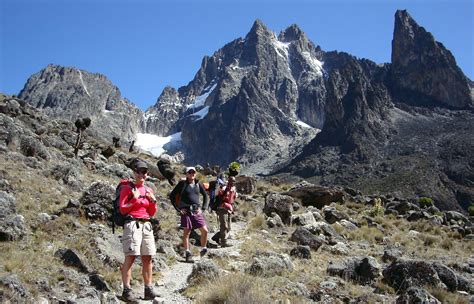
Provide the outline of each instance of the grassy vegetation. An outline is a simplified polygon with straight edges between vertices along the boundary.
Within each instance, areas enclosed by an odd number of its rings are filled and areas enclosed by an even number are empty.
[[[426,288],[428,292],[436,298],[442,303],[451,304],[466,304],[470,303],[469,300],[465,296],[445,290],[439,288],[435,288],[430,286],[427,286]]]
[[[201,292],[197,295],[195,303],[200,304],[208,303],[215,304],[227,303],[246,304],[275,303],[269,296],[264,287],[267,283],[260,278],[238,273],[225,276],[210,282],[200,288]]]
[[[60,248],[70,248],[82,255],[92,269],[104,277],[107,283],[116,291],[121,289],[119,270],[105,264],[97,255],[92,240],[95,235],[86,229],[91,222],[85,219],[62,215],[58,219],[44,223],[38,222],[37,213],[54,214],[66,206],[68,199],[80,199],[82,191],[72,189],[49,176],[27,167],[23,164],[15,164],[0,154],[0,162],[5,163],[5,171],[19,173],[7,178],[14,187],[18,210],[33,230],[22,240],[16,242],[0,243],[0,275],[15,273],[32,294],[41,294],[36,282],[46,277],[52,286],[62,284],[72,291],[80,287],[59,269],[65,268],[63,263],[53,255]],[[303,284],[308,291],[317,290],[323,281],[333,280],[338,282],[337,293],[353,298],[370,295],[374,288],[328,277],[326,271],[330,261],[345,261],[349,256],[332,254],[324,244],[318,251],[312,251],[312,258],[308,260],[293,258],[294,272],[286,272],[272,278],[249,277],[244,271],[256,253],[270,250],[279,253],[288,254],[295,244],[288,241],[292,232],[297,227],[286,227],[282,230],[273,230],[266,225],[266,218],[262,213],[265,193],[269,191],[280,192],[287,190],[292,186],[274,181],[259,180],[257,194],[250,200],[238,199],[236,213],[248,221],[246,228],[239,237],[240,245],[240,256],[235,258],[213,258],[213,262],[230,273],[210,282],[202,282],[189,287],[185,294],[192,296],[196,303],[274,303],[279,300],[288,303],[304,303],[307,299],[297,294],[298,288],[294,286],[294,281]],[[361,224],[360,228],[353,231],[348,230],[338,223],[331,225],[336,231],[347,239],[351,251],[350,256],[356,255],[373,256],[379,259],[386,245],[402,245],[403,253],[413,258],[428,259],[447,257],[453,261],[466,261],[474,250],[474,243],[462,241],[462,236],[458,233],[424,220],[410,222],[392,215],[385,216],[381,202],[371,206],[353,202],[343,204],[333,204],[337,210],[349,215],[352,220]],[[173,208],[159,205],[158,216],[163,237],[179,246],[181,233],[177,229],[178,216]],[[80,176],[85,188],[97,179],[114,185],[117,181],[116,177],[99,175],[84,169]],[[442,291],[432,291],[433,295],[447,303],[466,303],[464,297]],[[172,187],[165,182],[160,182],[155,185],[157,195],[165,200]],[[375,288],[395,298],[395,291],[380,279],[373,284]],[[133,269],[134,286],[141,285],[141,269],[136,265]],[[369,226],[365,218],[369,214],[385,231]],[[208,226],[215,230],[217,226],[216,216],[207,214]],[[174,257],[166,260],[169,265],[177,262]],[[410,229],[420,233],[414,237],[409,234]],[[368,297],[368,303],[377,299]],[[159,279],[159,274],[155,274],[155,280]]]

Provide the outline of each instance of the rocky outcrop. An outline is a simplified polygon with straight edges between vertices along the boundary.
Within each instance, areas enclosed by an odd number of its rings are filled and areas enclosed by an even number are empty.
[[[392,42],[391,71],[391,82],[396,98],[400,101],[415,105],[422,105],[448,107],[454,109],[461,109],[472,108],[474,104],[470,93],[469,80],[457,65],[455,59],[450,51],[446,49],[442,43],[436,41],[432,35],[416,23],[406,10],[396,12],[394,33]]]
[[[393,44],[392,63],[379,66],[367,60],[355,58],[343,53],[325,53],[324,66],[327,72],[325,118],[322,130],[289,165],[277,172],[295,174],[321,186],[336,184],[358,188],[366,192],[402,192],[402,197],[409,198],[428,196],[433,198],[437,208],[444,210],[466,210],[473,201],[474,195],[471,184],[473,169],[467,155],[474,153],[474,136],[469,132],[474,126],[474,114],[460,109],[472,109],[473,100],[470,94],[469,81],[458,67],[450,52],[421,27],[404,11],[397,11],[396,16]]]
[[[133,139],[136,133],[141,131],[143,123],[143,112],[122,96],[119,89],[115,86],[103,75],[90,73],[76,68],[53,65],[49,65],[44,69],[31,76],[18,96],[35,107],[40,109],[49,116],[74,121],[79,118],[88,117],[92,120],[90,130],[104,139],[111,142],[113,137],[121,138],[125,141]]]
[[[173,127],[174,123],[178,120],[184,109],[177,91],[171,87],[166,87],[161,94],[157,101],[156,105],[148,109],[145,114],[145,133],[156,134],[160,136],[164,136],[175,132],[176,131]]]
[[[21,214],[17,214],[16,207],[16,202],[15,198],[11,195],[3,191],[0,191],[0,242],[9,241],[15,241],[21,239],[25,236],[27,231],[27,227],[24,218]]]

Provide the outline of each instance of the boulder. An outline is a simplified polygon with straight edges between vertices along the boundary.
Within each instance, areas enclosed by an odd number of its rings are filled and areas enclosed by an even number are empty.
[[[299,258],[304,259],[311,259],[311,250],[309,246],[301,245],[299,245],[295,247],[290,251],[290,256]]]
[[[437,273],[433,266],[429,262],[418,260],[402,260],[398,259],[386,268],[383,271],[383,276],[388,285],[392,287],[396,290],[404,291],[411,287],[416,287],[429,285],[437,288],[441,286],[441,282]]]
[[[17,300],[22,299],[24,299],[19,302],[22,302],[29,298],[30,295],[27,289],[25,288],[20,280],[17,275],[13,274],[8,274],[8,275],[0,277],[0,286],[4,288],[1,289],[7,289],[12,294],[14,298],[12,299],[16,298]],[[0,299],[2,298],[2,294],[0,291]],[[16,301],[12,301],[11,303],[14,303]],[[9,301],[6,303],[10,303],[10,302]]]
[[[377,279],[380,275],[380,267],[376,261],[373,257],[365,257],[363,258],[351,258],[344,261],[330,262],[327,269],[327,273],[330,275],[336,275],[346,280],[351,280],[364,285],[370,284]]]
[[[275,193],[269,193],[265,198],[265,203],[263,211],[267,216],[271,216],[271,213],[274,212],[278,214],[282,220],[286,225],[291,225],[291,218],[293,210],[293,205],[294,201],[292,197]]]
[[[401,294],[396,300],[396,304],[413,304],[417,303],[430,304],[440,304],[441,302],[424,289],[420,287],[410,287]]]
[[[333,207],[329,207],[327,206],[322,209],[322,210],[325,219],[328,223],[332,224],[343,219],[348,220],[349,218],[347,215],[337,210]]]
[[[323,244],[323,239],[313,234],[307,229],[303,227],[298,227],[293,233],[290,238],[290,241],[293,241],[300,245],[306,245],[310,247],[311,249],[316,250]]]
[[[314,206],[318,208],[321,208],[333,202],[342,202],[345,193],[343,189],[333,187],[333,188],[318,186],[312,184],[306,183],[301,183],[294,186],[289,190],[281,194],[292,196],[290,197],[299,198],[304,206]]]
[[[252,275],[269,277],[282,274],[284,272],[288,271],[292,272],[294,268],[293,264],[288,256],[283,254],[279,254],[274,252],[257,252],[254,256],[250,265],[246,270],[246,272]]]
[[[316,222],[312,212],[306,212],[306,213],[294,215],[293,214],[292,219],[291,221],[293,225],[302,226],[314,224]]]
[[[210,281],[214,280],[219,277],[221,271],[216,264],[209,260],[203,260],[193,265],[192,271],[187,280],[189,284],[194,284],[205,281]]]
[[[75,250],[64,248],[59,248],[54,254],[54,256],[60,258],[66,266],[70,266],[75,268],[81,272],[86,273],[90,273],[90,269],[89,268],[84,262],[84,258],[81,257]]]
[[[393,246],[387,246],[389,247],[385,248],[384,253],[382,257],[382,260],[385,262],[391,262],[396,260],[402,257],[403,253],[402,248]]]
[[[257,189],[257,183],[255,178],[250,176],[240,175],[236,177],[235,186],[237,190],[238,193],[246,194],[250,195],[255,193]]]
[[[24,218],[21,214],[16,214],[16,203],[15,198],[11,195],[3,191],[0,191],[0,241],[13,241],[21,239],[25,236],[27,230]]]
[[[112,213],[112,203],[115,198],[115,189],[108,184],[101,182],[95,182],[85,191],[80,199],[81,207],[87,217],[91,219],[97,219],[106,220]]]

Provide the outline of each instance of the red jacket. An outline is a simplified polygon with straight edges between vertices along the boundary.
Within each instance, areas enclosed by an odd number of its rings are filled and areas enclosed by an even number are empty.
[[[226,209],[230,211],[233,211],[233,205],[235,198],[236,200],[237,195],[235,186],[233,186],[229,189],[225,186],[219,190],[218,196],[220,197],[222,202],[220,206],[217,208],[222,208]]]
[[[153,193],[152,189],[143,185],[135,185],[141,195],[137,198],[133,197],[132,189],[129,187],[123,187],[121,191],[119,200],[120,204],[120,212],[124,215],[129,215],[134,218],[141,219],[148,219],[156,213],[157,209],[156,204],[149,200],[145,195],[148,192]]]

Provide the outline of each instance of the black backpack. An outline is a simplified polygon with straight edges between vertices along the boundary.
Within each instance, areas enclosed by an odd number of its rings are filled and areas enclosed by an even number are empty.
[[[210,196],[209,204],[209,208],[214,211],[216,211],[222,201],[222,198],[217,195],[219,191],[219,188],[226,184],[224,182],[221,178],[218,177],[215,181],[211,181],[209,184],[209,198]]]
[[[115,199],[113,203],[112,225],[112,230],[114,234],[115,232],[115,226],[119,226],[123,227],[127,218],[130,216],[126,215],[122,215],[120,212],[120,192],[122,191],[123,187],[128,187],[132,188],[134,187],[134,183],[132,181],[128,180],[121,180],[119,184],[117,185],[115,193]]]

